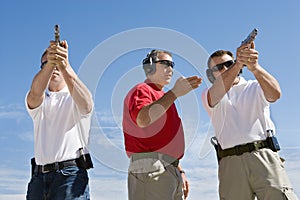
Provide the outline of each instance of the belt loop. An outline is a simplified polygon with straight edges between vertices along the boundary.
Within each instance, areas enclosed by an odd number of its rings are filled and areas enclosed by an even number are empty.
[[[159,153],[157,153],[158,159],[162,161],[163,160],[165,159],[162,157],[164,157],[163,154]]]
[[[35,175],[37,175],[39,173],[39,169],[38,165],[35,165],[34,167],[32,176]]]
[[[235,151],[236,155],[241,155],[240,146],[241,145],[239,145],[235,147]]]
[[[61,164],[59,162],[55,162],[55,166],[54,167],[55,171],[60,169],[59,165]],[[63,167],[62,168],[64,167],[63,163],[61,163]]]

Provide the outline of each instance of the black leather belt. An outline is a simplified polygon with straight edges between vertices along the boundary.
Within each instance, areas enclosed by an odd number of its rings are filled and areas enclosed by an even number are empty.
[[[248,143],[243,145],[240,145],[230,148],[222,150],[219,144],[218,147],[218,155],[220,158],[220,159],[225,157],[228,156],[238,155],[242,155],[243,153],[250,152],[264,148],[270,148],[268,143],[265,139],[264,141],[257,141],[252,143]]]
[[[36,166],[38,170],[39,173],[46,173],[55,171],[60,170],[66,167],[73,166],[77,166],[76,160],[74,159],[75,160],[70,160],[66,161],[58,162],[53,163],[44,165],[38,165]]]
[[[179,160],[170,156],[169,156],[165,154],[154,152],[144,152],[140,153],[136,153],[131,155],[132,162],[133,161],[141,159],[151,158],[159,160],[162,160],[174,166],[174,167],[178,167],[179,163]]]

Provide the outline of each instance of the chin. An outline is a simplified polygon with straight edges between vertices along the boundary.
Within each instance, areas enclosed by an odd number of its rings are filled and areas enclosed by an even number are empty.
[[[168,80],[164,82],[164,85],[166,85],[170,84],[171,80]]]

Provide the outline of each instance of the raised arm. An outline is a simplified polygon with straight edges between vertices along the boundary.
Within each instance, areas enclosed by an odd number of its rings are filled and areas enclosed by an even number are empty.
[[[60,46],[55,45],[55,43],[51,43],[51,44],[48,51],[49,51],[48,59],[52,61],[54,65],[56,65],[61,72],[69,90],[72,97],[74,101],[78,107],[81,114],[86,114],[91,112],[93,105],[92,95],[88,89],[85,85],[79,78],[72,68],[69,62],[68,55],[68,45],[66,41],[62,41]]]
[[[258,53],[255,49],[254,41],[251,45],[251,48],[243,48],[240,52],[240,62],[246,65],[248,69],[252,72],[259,83],[263,91],[265,97],[267,101],[272,102],[274,102],[279,99],[281,95],[281,91],[280,86],[277,80],[269,73],[258,64]]]
[[[209,88],[208,92],[207,101],[208,99],[208,104],[212,107],[219,103],[219,102],[230,89],[233,85],[234,84],[239,73],[242,67],[242,65],[238,62],[237,62],[233,64],[234,65],[216,77],[216,79],[211,87]]]
[[[43,101],[45,93],[45,91],[47,87],[53,72],[54,67],[52,67],[48,64],[45,64],[43,68],[36,74],[32,82],[32,84],[29,92],[27,96],[27,103],[29,108],[32,109],[36,108],[36,107],[40,106]],[[47,61],[47,55],[45,54],[42,59],[42,63],[43,62]]]

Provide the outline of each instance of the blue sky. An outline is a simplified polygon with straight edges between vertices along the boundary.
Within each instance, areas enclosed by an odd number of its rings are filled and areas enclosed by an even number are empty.
[[[227,49],[234,52],[241,42],[253,28],[258,28],[259,32],[256,41],[256,48],[259,52],[259,62],[264,68],[275,76],[281,85],[282,93],[281,99],[272,105],[271,113],[277,128],[277,133],[282,149],[280,155],[286,158],[286,169],[295,188],[296,193],[300,195],[300,147],[298,142],[300,138],[299,117],[299,90],[297,86],[298,75],[297,68],[298,46],[300,42],[300,2],[296,0],[279,1],[275,2],[266,1],[180,1],[58,1],[0,1],[1,50],[0,54],[2,74],[0,88],[2,93],[0,100],[0,149],[3,153],[0,169],[0,198],[23,199],[30,176],[29,160],[33,154],[33,127],[32,122],[24,107],[24,97],[30,86],[33,77],[39,69],[41,55],[54,36],[53,26],[59,23],[61,30],[61,39],[68,40],[70,63],[91,89],[95,100],[95,110],[91,138],[91,148],[95,167],[90,173],[92,199],[127,199],[126,172],[128,161],[124,152],[122,131],[120,126],[122,111],[122,100],[127,91],[136,83],[145,79],[140,65],[141,61],[152,48],[164,48],[174,53],[175,73],[171,86],[179,76],[199,75],[205,79],[204,72],[207,55],[218,49]],[[217,199],[217,165],[215,156],[207,140],[213,132],[209,119],[202,106],[200,95],[204,88],[209,85],[206,79],[203,84],[191,94],[179,99],[176,103],[183,119],[186,132],[186,154],[181,163],[186,170],[191,183],[190,199],[197,199],[201,195],[202,199]],[[248,79],[254,77],[245,70],[243,76]]]

